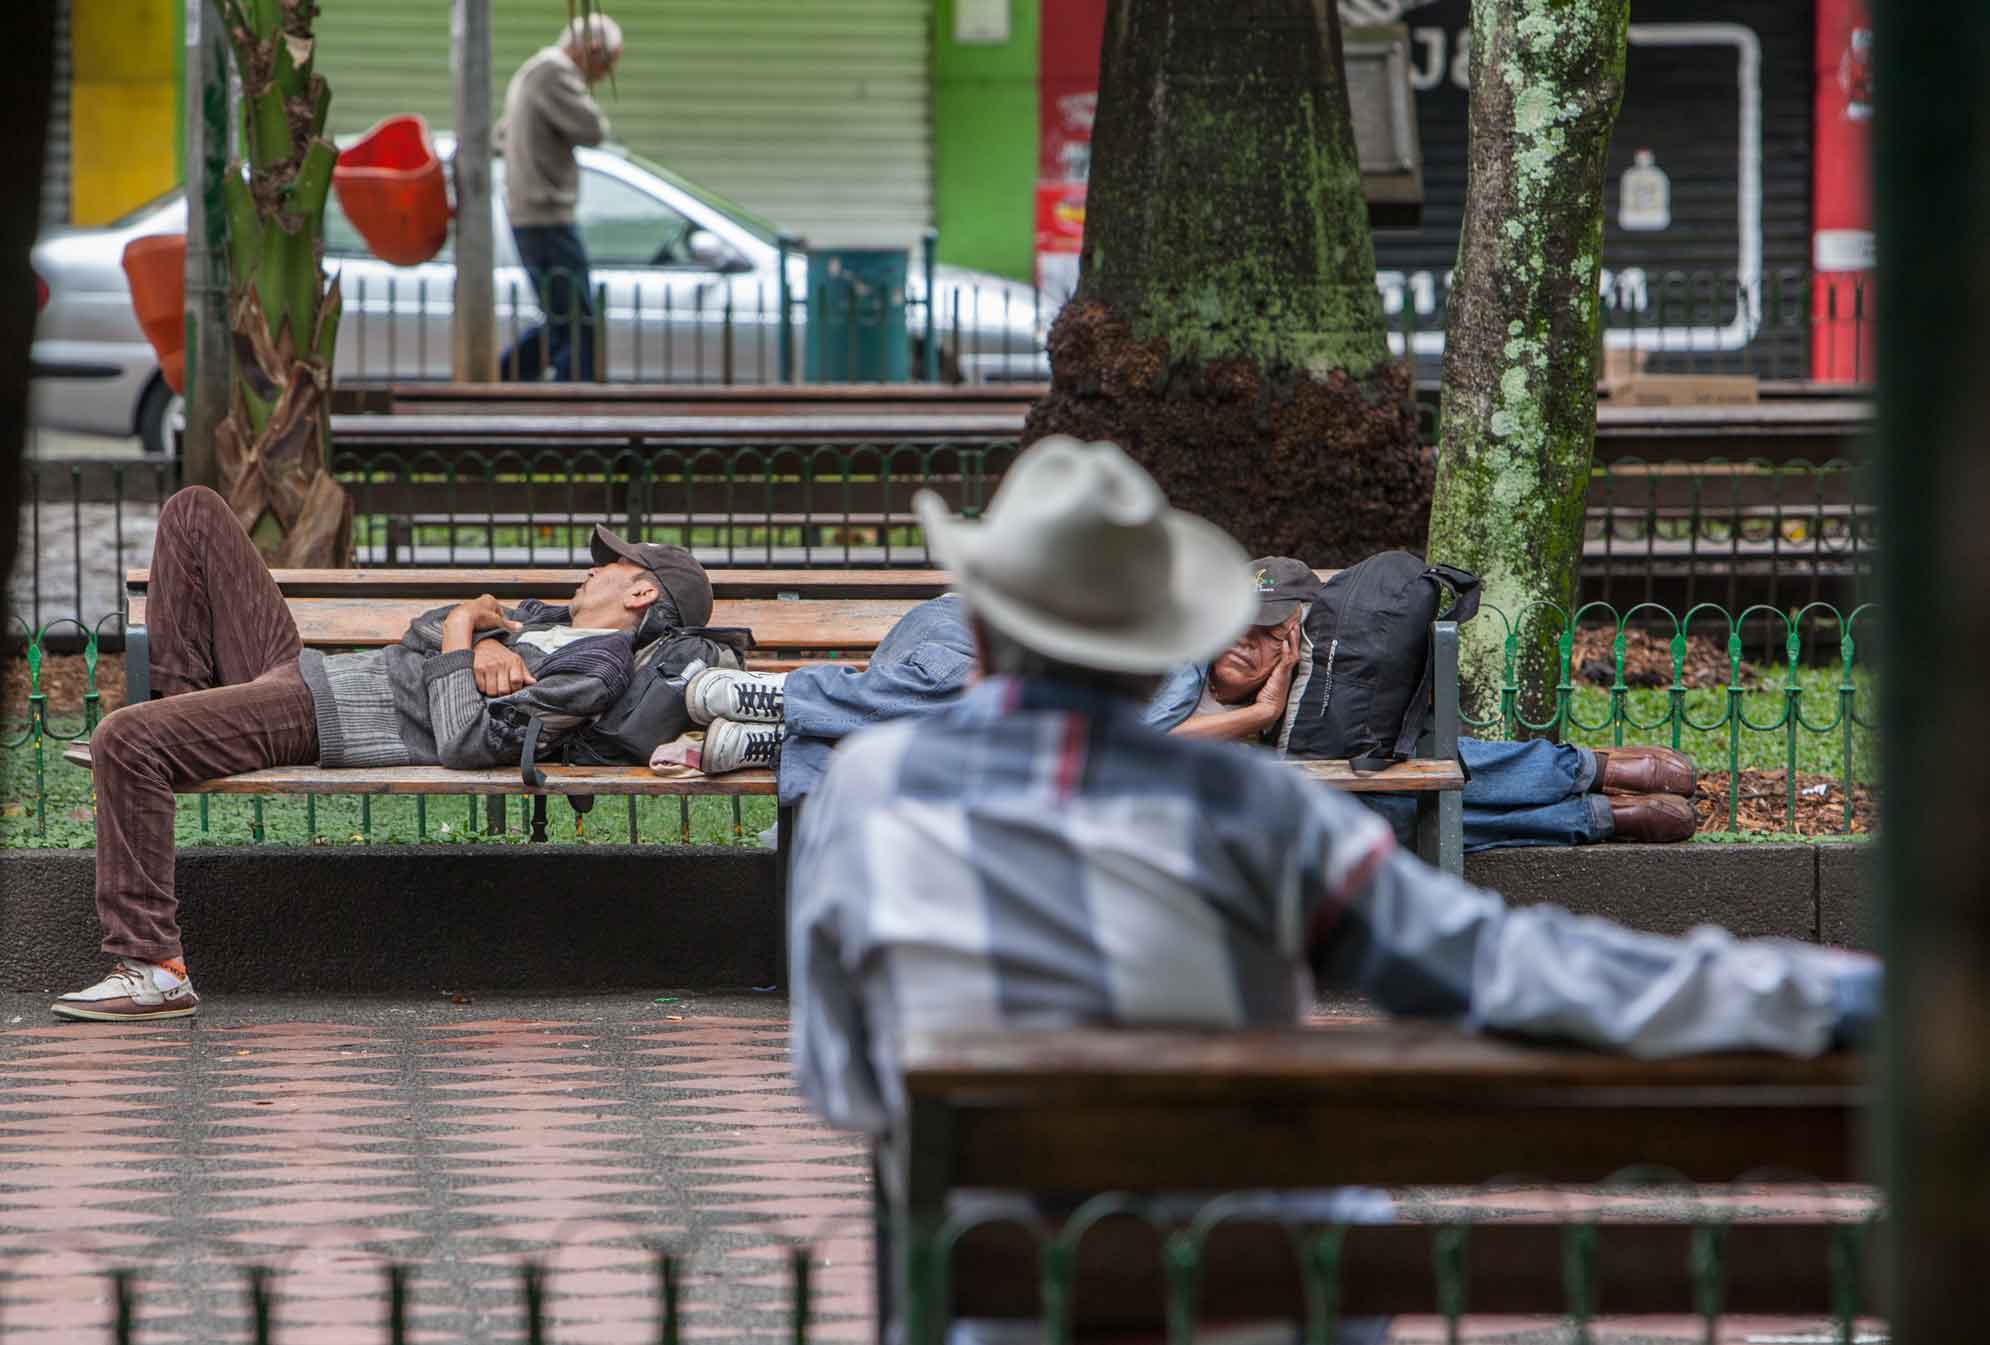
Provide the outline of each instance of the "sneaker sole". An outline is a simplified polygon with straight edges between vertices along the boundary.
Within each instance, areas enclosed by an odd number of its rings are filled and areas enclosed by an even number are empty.
[[[198,1005],[182,1007],[164,1008],[155,1011],[135,1012],[114,1012],[91,1009],[87,1007],[57,1003],[50,1006],[51,1011],[55,1016],[79,1021],[112,1022],[149,1021],[190,1017],[197,1013]]]

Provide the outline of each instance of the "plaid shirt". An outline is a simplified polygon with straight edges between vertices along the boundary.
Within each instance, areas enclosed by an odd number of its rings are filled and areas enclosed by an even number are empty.
[[[943,1029],[1097,1024],[1217,1027],[1295,1023],[1312,1005],[1316,983],[1363,991],[1388,1011],[1592,1043],[1645,1056],[1745,1047],[1811,1055],[1830,1046],[1858,989],[1871,991],[1877,965],[1857,955],[1779,941],[1742,942],[1712,927],[1668,939],[1545,906],[1513,908],[1400,852],[1385,821],[1248,747],[1171,738],[1140,724],[1141,707],[1062,685],[987,680],[939,715],[881,725],[846,740],[802,814],[792,879],[793,1060],[801,1092],[833,1124],[885,1134],[902,1105],[896,1057],[902,1034]]]

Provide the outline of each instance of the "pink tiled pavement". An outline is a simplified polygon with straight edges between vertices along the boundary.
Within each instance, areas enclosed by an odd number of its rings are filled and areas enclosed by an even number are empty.
[[[144,1345],[245,1340],[239,1268],[271,1264],[279,1274],[278,1320],[284,1345],[361,1345],[384,1340],[384,1265],[411,1264],[415,1339],[434,1342],[522,1340],[518,1269],[530,1257],[546,1268],[551,1338],[565,1345],[655,1340],[654,1245],[673,1245],[686,1256],[687,1339],[737,1341],[789,1339],[790,1250],[810,1248],[816,1342],[872,1339],[871,1180],[861,1145],[816,1123],[789,1085],[784,1005],[762,999],[673,996],[654,1006],[646,999],[557,1001],[527,1010],[431,1001],[303,1011],[294,1000],[217,1003],[196,1023],[138,1027],[57,1025],[36,1015],[0,1032],[0,1345],[62,1345],[104,1338],[113,1312],[105,1268],[135,1270]],[[1480,1217],[1593,1209],[1596,1200],[1546,1192],[1422,1194],[1410,1203]],[[1682,1317],[1599,1324],[1594,1339],[1614,1345],[1700,1341],[1699,1324]],[[1731,1319],[1720,1343],[1825,1341],[1824,1322]],[[1476,1318],[1462,1340],[1542,1343],[1567,1338],[1561,1323]],[[1858,1197],[1739,1193],[1736,1205],[1856,1213]],[[1439,1322],[1399,1321],[1395,1345],[1431,1345],[1445,1338]]]

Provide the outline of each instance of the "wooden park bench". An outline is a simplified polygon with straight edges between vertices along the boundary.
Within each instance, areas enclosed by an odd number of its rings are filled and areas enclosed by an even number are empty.
[[[748,667],[779,672],[833,658],[859,667],[907,610],[947,589],[947,575],[933,570],[737,569],[711,570],[715,599],[711,625],[749,628],[755,637]],[[777,792],[774,771],[745,770],[721,776],[657,776],[645,766],[579,766],[544,764],[541,782],[528,788],[518,767],[463,771],[434,766],[340,769],[303,766],[272,768],[207,781],[186,791],[193,794],[485,796],[497,804],[511,795],[533,797],[533,840],[545,840],[547,796],[586,800],[598,797],[771,796]],[[578,570],[407,569],[362,571],[282,570],[274,572],[306,647],[324,649],[381,647],[399,642],[412,618],[437,606],[490,592],[504,602],[569,594],[585,576]],[[1334,787],[1357,791],[1414,793],[1419,800],[1418,853],[1454,873],[1462,872],[1462,773],[1457,762],[1456,627],[1440,621],[1434,642],[1437,726],[1423,758],[1360,774],[1343,761],[1293,762],[1294,768]],[[128,572],[126,595],[126,672],[128,704],[150,699],[146,610],[149,570]],[[793,827],[789,809],[781,809],[777,871],[783,884]]]
[[[1035,1318],[1061,1254],[1044,1255],[1064,1212],[1097,1193],[1188,1196],[1191,1214],[1224,1193],[1316,1191],[1334,1186],[1479,1188],[1456,1193],[1420,1191],[1393,1223],[1349,1226],[1323,1267],[1318,1223],[1240,1201],[1200,1247],[1195,1300],[1201,1320],[1308,1320],[1305,1261],[1337,1287],[1341,1314],[1700,1314],[1710,1305],[1731,1313],[1826,1317],[1852,1304],[1873,1311],[1863,1194],[1826,1186],[1857,1181],[1857,1119],[1866,1097],[1858,1060],[1844,1053],[1807,1061],[1742,1053],[1651,1062],[1467,1036],[1444,1027],[1403,1021],[1253,1032],[1039,1031],[912,1037],[901,1051],[908,1120],[879,1203],[880,1292],[935,1329],[940,1318]],[[1179,1214],[1099,1221],[1069,1246],[1075,1328],[1121,1332],[1158,1331],[1167,1321],[1169,1274],[1194,1239],[1165,1242],[1187,1219]],[[1034,1231],[1003,1215],[980,1222],[950,1196],[988,1191],[1036,1193]]]

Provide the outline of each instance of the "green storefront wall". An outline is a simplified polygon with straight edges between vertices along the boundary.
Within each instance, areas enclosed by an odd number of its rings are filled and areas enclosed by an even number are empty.
[[[1045,0],[1010,0],[1010,39],[1002,44],[966,45],[955,42],[955,0],[935,0],[933,72],[934,124],[933,197],[942,261],[1028,281],[1034,270],[1034,191],[1037,174],[1039,119],[1039,5]]]

